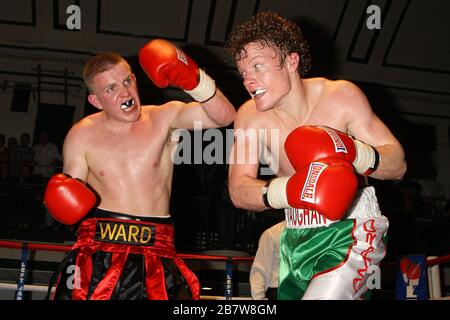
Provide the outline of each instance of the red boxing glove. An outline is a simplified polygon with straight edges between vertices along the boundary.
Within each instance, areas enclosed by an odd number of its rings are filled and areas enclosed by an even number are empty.
[[[360,174],[365,175],[369,175],[376,170],[379,162],[379,153],[371,146],[353,138],[346,134],[328,127],[322,126],[303,126],[295,129],[289,134],[285,142],[285,150],[293,166],[296,170],[303,167],[309,162],[327,158],[340,158],[352,163],[356,171]]]
[[[216,89],[215,82],[204,72],[199,68],[195,62],[178,48],[166,40],[160,39],[156,39],[149,42],[140,49],[139,54],[139,60],[142,67],[149,78],[160,88],[164,88],[170,85],[178,87],[182,89],[193,97],[197,101],[203,102],[214,96]]]
[[[346,213],[350,206],[356,193],[358,184],[357,179],[352,166],[347,162],[340,159],[326,159],[319,161],[310,163],[298,171],[292,176],[273,179],[270,183],[267,190],[267,200],[270,206],[277,209],[290,207],[316,210],[330,220],[339,220]]]
[[[94,206],[96,202],[96,196],[88,187],[78,180],[63,174],[55,174],[49,181],[46,188],[44,196],[44,202],[48,210],[55,219],[64,224],[75,224],[85,216]]]

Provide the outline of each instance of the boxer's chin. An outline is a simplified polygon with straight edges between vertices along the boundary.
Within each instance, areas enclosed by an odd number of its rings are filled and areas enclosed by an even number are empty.
[[[255,105],[255,107],[258,111],[263,112],[272,109],[272,105],[269,103],[268,103],[267,99],[254,99]]]
[[[131,123],[133,123],[139,120],[141,115],[141,112],[139,111],[139,107],[136,106],[130,111],[126,113],[124,112],[122,112],[122,116],[120,117],[121,121]]]
[[[259,112],[263,112],[268,110],[271,109],[271,108],[265,105],[260,104],[256,103],[256,108]]]

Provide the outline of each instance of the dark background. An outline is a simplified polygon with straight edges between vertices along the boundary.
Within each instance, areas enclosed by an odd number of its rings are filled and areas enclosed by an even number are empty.
[[[67,131],[74,122],[95,111],[86,100],[87,93],[81,78],[82,67],[87,58],[101,51],[115,51],[127,57],[136,74],[143,103],[158,104],[171,99],[189,99],[180,90],[156,88],[143,73],[137,61],[137,50],[151,38],[165,38],[180,46],[209,73],[237,108],[248,98],[230,58],[226,56],[223,47],[227,35],[233,26],[259,11],[273,10],[298,22],[311,45],[313,56],[313,67],[309,75],[353,81],[364,91],[378,116],[387,124],[405,148],[409,171],[402,181],[370,181],[376,187],[382,211],[391,220],[386,261],[394,261],[401,254],[420,253],[428,255],[443,255],[449,252],[450,134],[450,46],[450,2],[445,0],[382,0],[372,1],[350,0],[230,0],[102,1],[25,0],[4,2],[0,6],[0,132],[8,138],[28,131],[35,144],[39,133],[46,130],[60,149]],[[251,255],[255,253],[260,232],[283,219],[283,212],[271,211],[259,213],[234,208],[229,198],[227,188],[227,164],[211,165],[176,165],[174,175],[171,208],[175,223],[177,249],[186,252],[203,252],[209,250],[236,250]],[[42,186],[38,184],[23,190],[2,181],[0,238],[48,241],[73,241],[73,229],[56,224],[54,230],[39,229],[45,212],[41,202]],[[73,3],[81,8],[81,30],[68,30],[66,7]],[[371,5],[377,5],[381,10],[381,29],[370,30],[365,23],[369,16],[365,10]]]

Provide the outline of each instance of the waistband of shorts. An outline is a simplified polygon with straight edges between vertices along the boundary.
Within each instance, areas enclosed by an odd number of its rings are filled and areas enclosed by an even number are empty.
[[[151,218],[128,215],[112,213],[101,209],[96,209],[80,223],[77,232],[77,241],[73,248],[84,248],[87,250],[100,250],[114,252],[121,252],[125,251],[134,253],[151,254],[156,254],[164,256],[173,256],[175,253],[174,244],[174,229],[170,217],[166,218],[150,217]]]
[[[341,220],[350,219],[361,219],[372,218],[381,216],[381,212],[378,205],[374,187],[368,186],[359,190],[350,208]],[[328,219],[317,211],[305,209],[286,208],[285,210],[286,228],[291,229],[305,229],[330,226],[330,225],[339,221],[333,221]]]
[[[98,208],[93,208],[85,218],[97,218],[116,219],[133,221],[140,222],[145,222],[163,224],[172,224],[173,220],[171,216],[165,216],[161,217],[157,216],[139,216],[122,213],[115,212],[102,209]]]

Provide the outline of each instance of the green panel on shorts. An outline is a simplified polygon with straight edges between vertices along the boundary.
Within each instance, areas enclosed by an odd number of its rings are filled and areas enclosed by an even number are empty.
[[[352,245],[356,243],[352,233],[355,221],[354,219],[350,219],[340,221],[326,227],[322,227],[306,229],[285,229],[281,236],[281,243],[279,280],[278,299],[284,300],[297,299],[301,299],[312,277],[318,273],[328,270],[337,266],[344,261]]]

